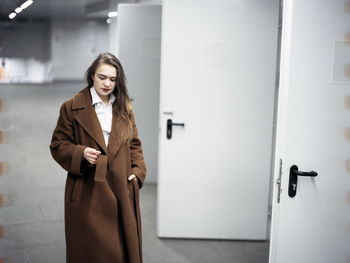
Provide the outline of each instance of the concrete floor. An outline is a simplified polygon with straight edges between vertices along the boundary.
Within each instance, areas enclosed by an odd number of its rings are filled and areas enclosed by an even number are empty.
[[[65,171],[57,165],[51,157],[49,147],[51,136],[57,120],[60,104],[84,87],[81,83],[57,83],[48,85],[0,85],[0,99],[8,101],[7,112],[0,112],[0,131],[5,131],[0,146],[0,161],[8,164],[0,177],[0,262],[11,263],[65,263],[65,252],[63,214],[63,198],[65,178]],[[268,262],[268,242],[240,241],[208,240],[159,239],[156,235],[156,184],[146,184],[141,192],[141,207],[143,230],[143,250],[145,263],[199,263],[210,262],[261,263]]]

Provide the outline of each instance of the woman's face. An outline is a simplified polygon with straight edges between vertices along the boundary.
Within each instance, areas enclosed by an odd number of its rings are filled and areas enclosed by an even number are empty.
[[[92,76],[93,81],[93,85],[97,93],[101,98],[102,99],[107,99],[109,96],[113,91],[116,85],[117,75],[117,73],[116,68],[108,64],[102,64],[97,67],[97,68],[93,77]]]

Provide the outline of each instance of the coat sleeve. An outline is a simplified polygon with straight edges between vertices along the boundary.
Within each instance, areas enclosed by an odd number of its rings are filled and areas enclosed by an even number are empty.
[[[64,103],[63,103],[60,109],[60,114],[57,123],[56,128],[54,129],[50,146],[50,149],[52,156],[57,163],[68,172],[74,174],[79,175],[83,175],[83,167],[85,163],[83,160],[83,151],[87,146],[80,145],[75,143],[74,134],[74,128],[71,113],[70,115],[71,110],[69,101]]]
[[[131,165],[131,173],[136,175],[138,179],[138,183],[140,188],[142,187],[145,179],[146,173],[146,167],[143,156],[143,152],[141,144],[141,141],[138,135],[138,131],[135,122],[135,118],[133,112],[131,114],[132,125],[132,129],[133,135],[130,143]]]

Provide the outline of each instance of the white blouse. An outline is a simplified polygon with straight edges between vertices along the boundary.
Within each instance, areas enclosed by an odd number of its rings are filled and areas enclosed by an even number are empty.
[[[108,104],[105,104],[99,96],[93,86],[92,88],[91,86],[90,91],[92,98],[92,105],[93,105],[101,126],[106,146],[108,145],[108,140],[112,125],[112,105],[115,100],[115,97],[113,93],[110,96]]]

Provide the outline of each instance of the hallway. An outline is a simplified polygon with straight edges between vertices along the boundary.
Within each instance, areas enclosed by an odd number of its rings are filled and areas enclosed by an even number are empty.
[[[0,85],[0,99],[8,101],[7,112],[1,112],[1,129],[5,128],[7,121],[11,121],[11,125],[5,132],[4,139],[6,143],[0,144],[0,161],[8,164],[0,178],[0,223],[3,234],[0,240],[0,262],[11,263],[31,262],[36,263],[65,263],[65,252],[63,214],[63,200],[65,177],[65,171],[55,163],[50,154],[49,147],[51,136],[57,120],[60,104],[84,87],[79,82],[65,83],[38,85]],[[156,184],[146,184],[141,192],[141,207],[143,230],[143,250],[145,263],[195,263],[210,262],[261,263],[268,262],[268,242],[206,240],[159,239],[156,235]]]

